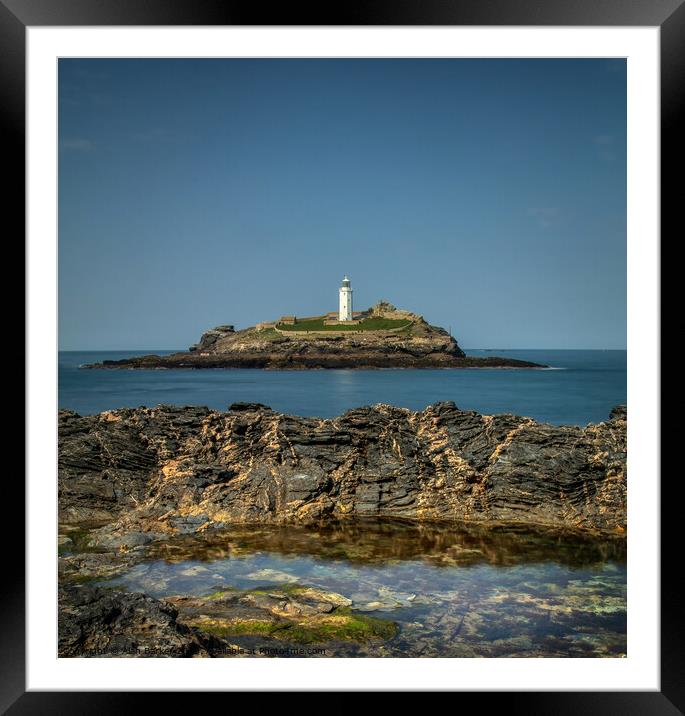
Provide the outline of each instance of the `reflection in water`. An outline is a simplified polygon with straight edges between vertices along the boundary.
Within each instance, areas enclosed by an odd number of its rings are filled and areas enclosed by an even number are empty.
[[[626,556],[624,539],[590,537],[506,527],[416,525],[393,521],[341,522],[320,528],[251,526],[179,538],[152,546],[146,559],[112,582],[162,598],[174,595],[204,595],[227,588],[249,590],[268,585],[301,584],[336,592],[353,600],[352,609],[398,622],[399,634],[383,644],[350,644],[336,647],[332,656],[366,655],[375,656],[622,656],[626,650]]]
[[[523,562],[556,562],[575,567],[598,565],[609,560],[625,563],[625,539],[615,537],[593,537],[548,530],[506,525],[502,526],[466,524],[458,525],[420,524],[396,520],[365,519],[336,522],[320,526],[269,526],[257,525],[237,526],[229,530],[209,532],[203,535],[189,535],[155,545],[151,553],[158,557],[172,561],[191,559],[209,561],[263,551],[287,555],[307,554],[325,559],[337,559],[363,563],[418,559],[438,565],[467,565],[484,562],[495,565],[511,565]]]

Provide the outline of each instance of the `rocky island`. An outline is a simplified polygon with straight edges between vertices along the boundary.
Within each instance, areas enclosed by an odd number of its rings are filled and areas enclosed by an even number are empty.
[[[306,317],[284,316],[279,320],[260,323],[255,326],[236,331],[233,325],[221,325],[205,332],[199,341],[186,351],[164,356],[149,355],[86,365],[85,368],[142,369],[249,368],[290,370],[351,368],[362,369],[387,368],[535,368],[546,367],[533,362],[494,356],[481,357],[467,356],[447,329],[428,324],[421,315],[395,308],[389,303],[381,301],[369,310],[351,313],[345,321],[335,313]]]

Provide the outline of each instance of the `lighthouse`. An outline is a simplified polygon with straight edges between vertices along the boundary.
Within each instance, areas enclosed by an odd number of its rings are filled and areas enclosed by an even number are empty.
[[[351,321],[353,318],[352,295],[352,291],[349,278],[345,274],[339,291],[339,310],[338,321]]]

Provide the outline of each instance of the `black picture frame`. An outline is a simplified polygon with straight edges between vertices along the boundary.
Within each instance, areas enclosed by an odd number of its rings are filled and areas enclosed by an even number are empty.
[[[4,138],[6,177],[11,178],[5,191],[5,213],[14,215],[18,233],[25,229],[25,66],[26,28],[35,26],[180,25],[360,25],[659,26],[661,33],[661,226],[675,226],[675,214],[681,202],[681,182],[667,177],[676,177],[684,158],[680,140],[685,82],[685,0],[453,0],[412,0],[330,3],[309,7],[282,4],[267,8],[262,3],[221,0],[0,0],[0,118]],[[465,697],[477,698],[480,709],[501,707],[530,714],[685,714],[685,665],[683,661],[683,634],[677,570],[663,569],[661,587],[661,690],[652,692],[536,692],[459,694],[460,705]],[[130,707],[133,697],[136,709],[158,708],[161,695],[83,692],[26,692],[25,637],[25,568],[23,552],[14,543],[4,556],[7,562],[0,614],[0,714],[54,713],[82,714],[118,712]],[[679,523],[674,512],[679,500],[669,498],[671,487],[662,483],[661,545],[676,544],[673,526]],[[4,503],[17,511],[24,502],[24,487],[19,480],[4,480]],[[260,708],[284,708],[282,694],[260,694]],[[327,699],[326,711],[348,711],[351,694],[342,694],[332,702]],[[177,708],[188,698],[181,694],[171,694]],[[679,564],[677,557],[670,562],[662,555],[662,565]],[[19,526],[12,535],[24,534]]]

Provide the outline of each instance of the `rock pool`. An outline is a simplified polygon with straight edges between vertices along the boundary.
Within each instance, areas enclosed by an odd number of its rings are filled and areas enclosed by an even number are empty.
[[[507,526],[419,525],[396,521],[363,520],[316,527],[292,526],[244,526],[175,538],[120,553],[104,553],[77,546],[87,544],[87,531],[75,533],[61,548],[61,580],[91,579],[94,584],[128,592],[140,592],[175,605],[183,622],[222,637],[231,647],[247,655],[269,654],[269,647],[279,647],[280,655],[428,657],[621,657],[626,655],[626,551],[624,538],[591,536]],[[321,649],[286,650],[304,644]]]

